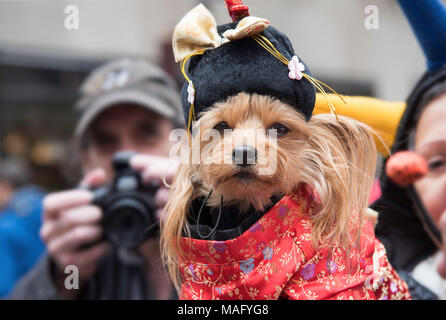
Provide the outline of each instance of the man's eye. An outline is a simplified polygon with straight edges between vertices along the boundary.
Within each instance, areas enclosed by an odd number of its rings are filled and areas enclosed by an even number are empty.
[[[227,122],[222,122],[218,123],[215,127],[214,125],[214,129],[220,132],[221,134],[224,133],[224,130],[230,130],[231,128]]]
[[[146,126],[142,128],[141,128],[138,133],[139,135],[140,136],[144,138],[152,138],[157,136],[157,129],[153,126]]]
[[[267,129],[270,130],[276,130],[277,134],[277,136],[282,136],[286,135],[289,131],[289,130],[285,125],[278,123],[276,123],[274,124]]]

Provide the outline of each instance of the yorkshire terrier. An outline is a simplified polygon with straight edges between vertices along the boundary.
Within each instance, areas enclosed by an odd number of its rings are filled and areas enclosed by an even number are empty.
[[[222,207],[230,206],[233,211],[229,214],[242,216],[252,208],[262,213],[274,204],[272,199],[295,194],[304,186],[311,186],[317,196],[308,217],[312,224],[312,241],[315,247],[321,244],[353,246],[359,235],[360,226],[366,213],[369,195],[373,181],[376,163],[376,147],[369,127],[351,118],[329,114],[313,116],[309,122],[294,108],[274,98],[257,94],[239,93],[203,112],[196,123],[190,145],[201,150],[202,157],[199,164],[183,163],[180,167],[171,189],[172,196],[166,207],[166,215],[162,225],[162,245],[168,268],[177,289],[181,288],[180,262],[186,253],[179,239],[184,236],[188,237],[194,220],[190,217],[194,199],[207,198],[205,204],[215,217]],[[214,129],[220,137],[211,139],[202,136],[209,129]],[[207,149],[213,152],[202,152]]]

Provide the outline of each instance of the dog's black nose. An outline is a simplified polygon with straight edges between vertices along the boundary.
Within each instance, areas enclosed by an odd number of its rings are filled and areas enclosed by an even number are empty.
[[[241,166],[247,166],[255,164],[257,159],[257,153],[256,149],[250,146],[239,146],[239,147],[234,148],[232,157],[235,164]]]

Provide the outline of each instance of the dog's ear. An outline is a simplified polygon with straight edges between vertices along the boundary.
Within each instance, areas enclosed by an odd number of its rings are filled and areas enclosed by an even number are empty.
[[[312,218],[314,226],[315,243],[329,239],[332,244],[340,244],[345,245],[352,242],[348,238],[354,228],[359,232],[368,204],[369,196],[372,186],[376,169],[377,153],[371,128],[364,124],[351,118],[339,116],[338,118],[326,114],[313,116],[309,123],[311,134],[309,141],[309,147],[305,148],[304,155],[305,167],[303,175],[304,180],[315,187],[319,194],[322,203],[321,208]]]
[[[180,283],[178,265],[178,258],[181,254],[180,238],[183,236],[183,232],[188,232],[187,225],[187,214],[194,196],[194,185],[193,181],[196,170],[196,166],[192,164],[182,163],[179,167],[176,175],[173,181],[170,191],[171,195],[164,211],[164,216],[161,220],[161,246],[164,262],[178,291]]]

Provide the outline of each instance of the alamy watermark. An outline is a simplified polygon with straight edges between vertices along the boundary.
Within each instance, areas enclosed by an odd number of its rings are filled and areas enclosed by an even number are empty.
[[[67,7],[66,5],[64,12],[66,15],[64,22],[64,27],[68,30],[79,30],[79,10],[78,6],[74,5],[68,5]]]
[[[364,13],[367,15],[364,21],[364,25],[367,30],[378,30],[379,28],[379,8],[375,5],[369,5],[364,9]]]
[[[176,129],[170,132],[169,141],[175,144],[170,148],[169,158],[180,163],[209,165],[213,164],[238,165],[256,165],[257,169],[258,175],[271,175],[275,173],[277,168],[277,130],[273,129],[266,131],[263,129],[226,129],[222,132],[215,129],[211,129],[195,132],[191,135],[187,130],[181,129]]]
[[[64,272],[64,273],[68,275],[65,277],[64,285],[67,290],[78,290],[79,288],[79,270],[77,266],[73,265],[69,265],[65,267]]]

